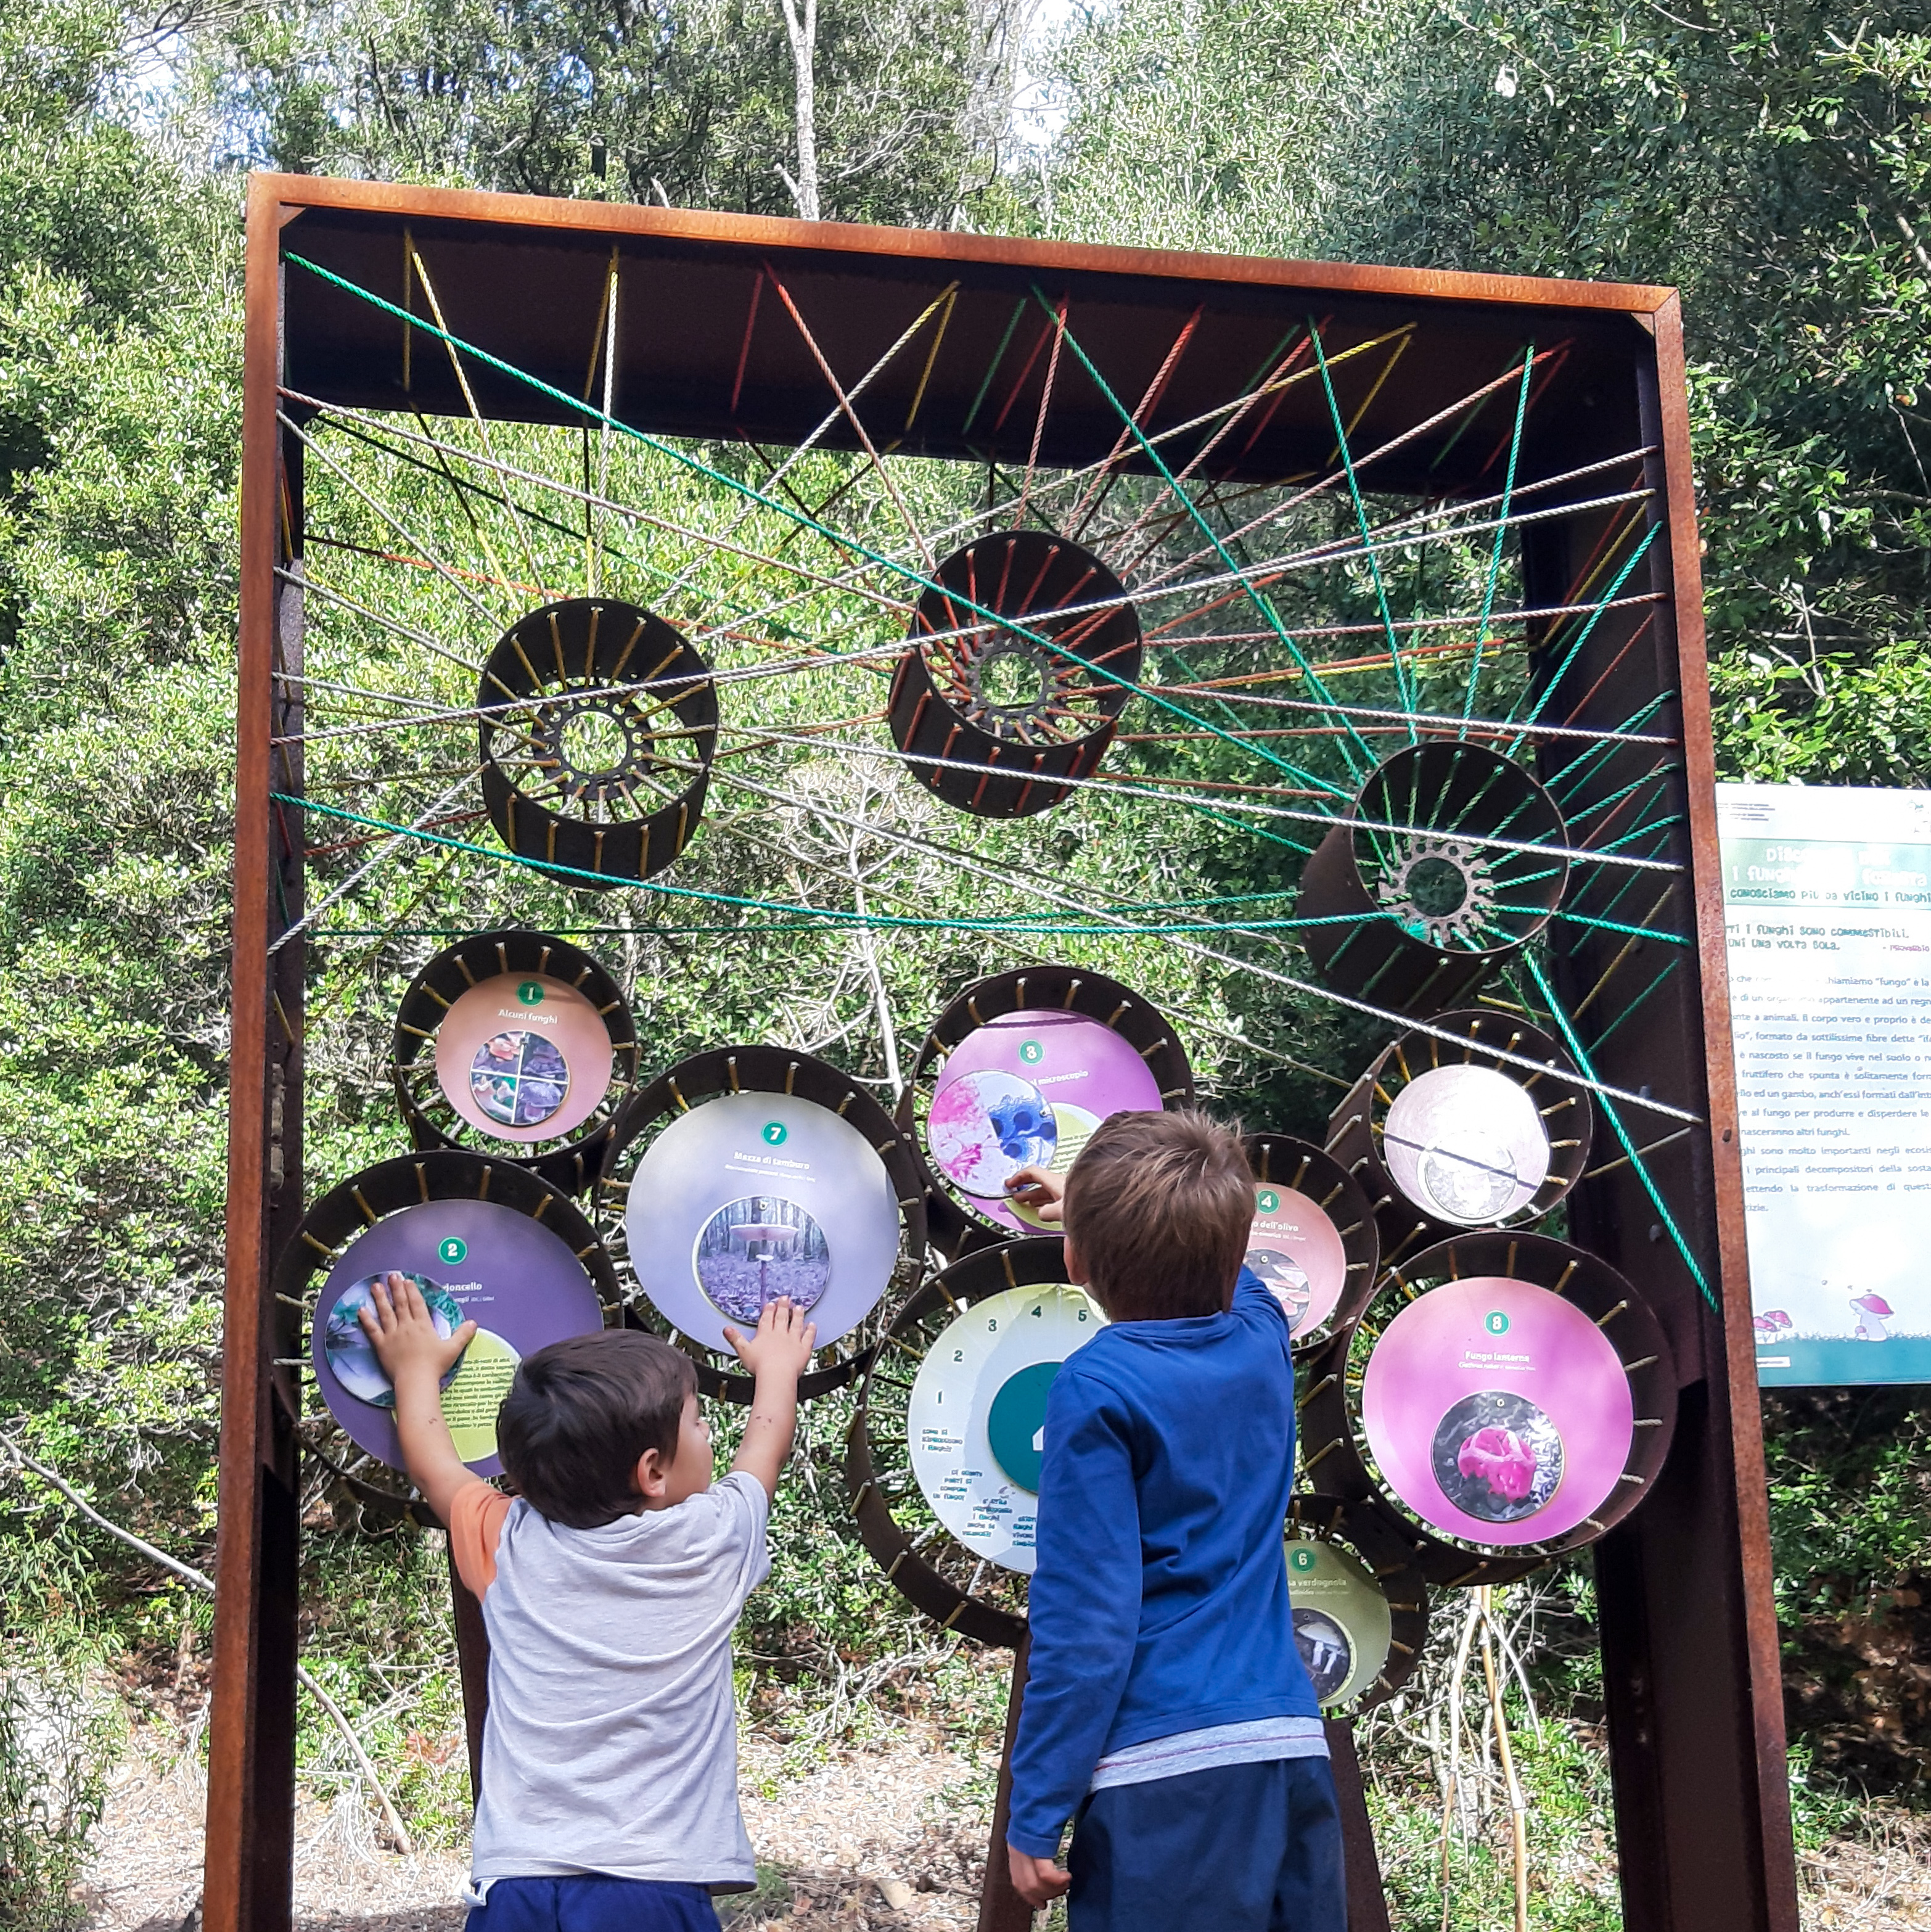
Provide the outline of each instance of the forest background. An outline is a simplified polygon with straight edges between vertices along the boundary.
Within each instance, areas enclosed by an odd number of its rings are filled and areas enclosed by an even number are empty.
[[[56,1924],[127,1714],[176,1724],[192,1748],[205,1700],[205,1604],[83,1521],[14,1454],[53,1466],[107,1515],[188,1562],[211,1568],[222,1163],[243,170],[250,166],[1168,246],[1674,284],[1684,289],[1723,774],[1876,785],[1931,783],[1931,50],[1922,4],[1532,0],[1503,12],[1430,0],[1125,0],[1040,21],[1023,0],[180,0],[159,14],[103,0],[0,0],[0,1922]],[[1906,1389],[1768,1396],[1773,1518],[1801,1829],[1813,1844],[1871,1803],[1922,1806],[1931,1759],[1931,1405]],[[372,1533],[318,1490],[307,1517],[303,1645],[419,1835],[463,1830],[458,1718],[439,1558],[415,1532]],[[779,1572],[754,1606],[747,1706],[806,1752],[922,1707],[982,1738],[1000,1688],[967,1654],[915,1672],[896,1661],[925,1642],[857,1548],[806,1500],[781,1519]],[[1606,1802],[1585,1563],[1522,1603],[1543,1730],[1528,1753],[1544,1923],[1614,1924],[1614,1903],[1567,1852],[1600,1841]],[[1378,1818],[1405,1906],[1440,1919],[1432,1844],[1441,1798],[1412,1722],[1372,1738]],[[325,1069],[324,1160],[337,1173],[383,1148],[379,1069],[346,1060]],[[734,1018],[746,1036],[790,1028],[797,959],[778,952],[742,976]],[[1453,1922],[1488,1923],[1502,1826],[1477,1817],[1457,1847]],[[876,1079],[892,1049],[822,961],[838,1054]],[[304,1774],[323,1790],[356,1779],[333,1730],[304,1703]],[[1227,1013],[1212,1090],[1236,1106],[1267,1086]],[[908,1027],[930,1007],[931,967],[901,947],[883,970]],[[673,1036],[702,1033],[670,959],[643,963]],[[804,1451],[835,1492],[835,1417]]]

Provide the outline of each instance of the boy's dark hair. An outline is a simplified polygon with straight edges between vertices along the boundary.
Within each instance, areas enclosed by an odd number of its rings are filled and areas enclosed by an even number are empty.
[[[1205,1316],[1227,1310],[1245,1254],[1256,1201],[1252,1172],[1237,1136],[1201,1112],[1183,1112],[1117,1113],[1103,1121],[1080,1151],[1067,1176],[1063,1202],[1064,1226],[1087,1271],[1092,1292],[1112,1319],[1132,1321]]]
[[[636,1464],[646,1450],[655,1448],[664,1463],[675,1457],[685,1402],[697,1387],[694,1365],[689,1358],[657,1336],[616,1328],[547,1345],[522,1361],[499,1412],[496,1436],[504,1469],[532,1508],[547,1520],[581,1529],[598,1527],[634,1511],[639,1500],[634,1480]]]

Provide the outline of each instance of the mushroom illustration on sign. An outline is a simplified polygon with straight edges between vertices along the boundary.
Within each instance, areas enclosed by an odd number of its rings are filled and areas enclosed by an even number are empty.
[[[1788,1333],[1795,1327],[1792,1318],[1783,1310],[1771,1310],[1753,1318],[1753,1331],[1759,1341],[1772,1341]]]
[[[1464,1478],[1483,1477],[1498,1497],[1516,1503],[1528,1495],[1534,1485],[1537,1463],[1533,1450],[1513,1430],[1494,1425],[1479,1430],[1465,1439],[1460,1449],[1456,1465]]]
[[[1851,1307],[1858,1312],[1859,1320],[1855,1332],[1856,1338],[1873,1341],[1885,1341],[1891,1338],[1885,1321],[1894,1316],[1894,1310],[1883,1298],[1873,1292],[1851,1298]]]

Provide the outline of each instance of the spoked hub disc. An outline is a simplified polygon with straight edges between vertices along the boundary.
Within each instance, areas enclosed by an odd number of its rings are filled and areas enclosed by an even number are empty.
[[[892,686],[889,722],[899,748],[934,758],[910,767],[937,795],[961,809],[987,816],[1026,816],[1061,802],[1071,788],[1051,779],[1089,776],[1099,765],[1137,679],[1142,654],[1139,620],[1120,580],[1089,551],[1046,532],[1017,530],[981,538],[946,558],[914,610],[913,634],[919,646],[902,658]]]
[[[705,660],[673,627],[637,605],[585,597],[549,605],[527,616],[505,634],[484,668],[479,700],[484,799],[499,836],[518,854],[588,875],[571,882],[593,886],[644,879],[664,868],[684,850],[700,818],[719,718],[715,691]]]
[[[1549,795],[1522,766],[1482,746],[1441,739],[1409,747],[1381,764],[1360,789],[1350,818],[1325,835],[1304,870],[1297,917],[1316,922],[1305,930],[1308,951],[1324,978],[1340,991],[1400,1012],[1420,1014],[1462,1000],[1540,932],[1561,901],[1568,872],[1566,827]]]

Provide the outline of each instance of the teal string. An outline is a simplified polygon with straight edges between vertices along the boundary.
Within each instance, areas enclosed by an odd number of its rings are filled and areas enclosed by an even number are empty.
[[[1063,330],[1064,340],[1167,485],[1213,548],[1224,567],[1236,578],[1279,640],[1287,648],[1312,690],[1335,713],[1372,766],[1375,757],[1282,624],[1272,604],[1253,584],[1192,498],[1183,490],[1155,446],[1146,437],[1130,411],[1121,403],[1069,328]],[[1214,734],[1259,752],[1271,761],[1341,796],[1348,796],[1343,790],[1273,757],[1259,746],[1216,730]],[[1057,314],[1036,284],[1032,292],[1036,300],[1048,314]]]
[[[1462,736],[1465,737],[1472,711],[1486,640],[1487,628],[1497,589],[1531,382],[1534,349],[1533,341],[1525,349],[1522,382],[1513,428],[1498,523],[1496,530],[1474,653],[1465,695]]]
[[[1524,722],[1526,726],[1536,723],[1602,616],[1654,540],[1661,525],[1652,524],[1591,614]],[[1522,730],[1511,742],[1507,755],[1514,758],[1527,732]],[[1519,698],[1504,722],[1513,722],[1521,700]]]
[[[1346,429],[1341,416],[1320,333],[1310,316],[1309,326],[1344,470],[1388,644],[1402,710],[1411,712],[1418,709],[1418,701],[1400,647],[1348,444]],[[1418,735],[1411,718],[1407,724],[1411,744],[1417,742]]]
[[[1702,1270],[1621,1120],[1618,1110],[1605,1093],[1584,1047],[1531,953],[1524,953],[1523,959],[1540,992],[1545,1006],[1555,1020],[1579,1066],[1596,1090],[1597,1100],[1684,1262],[1707,1304],[1714,1310],[1719,1306]]]
[[[271,799],[343,821],[574,882],[637,887],[670,898],[789,915],[802,923],[772,929],[798,930],[833,926],[883,930],[915,929],[1087,934],[1100,937],[1147,937],[1288,930],[1312,926],[1360,922],[1393,916],[1379,912],[1251,921],[1193,921],[1154,926],[1098,922],[1090,915],[1084,922],[1057,920],[1043,914],[968,919],[862,914],[673,885],[661,880],[620,878],[381,820],[294,795],[271,792]]]
[[[1109,682],[1242,750],[1342,798],[1349,796],[1343,789],[1291,764],[1255,742],[1228,733],[1173,701],[1061,647],[1055,640],[936,584],[910,566],[892,560],[654,436],[630,425],[459,337],[410,314],[391,302],[291,250],[285,260],[464,353],[598,424],[604,424],[711,482],[745,497],[862,560],[922,588],[944,596],[955,608],[961,608],[1080,665],[1083,670]],[[847,654],[827,652],[834,659]]]

